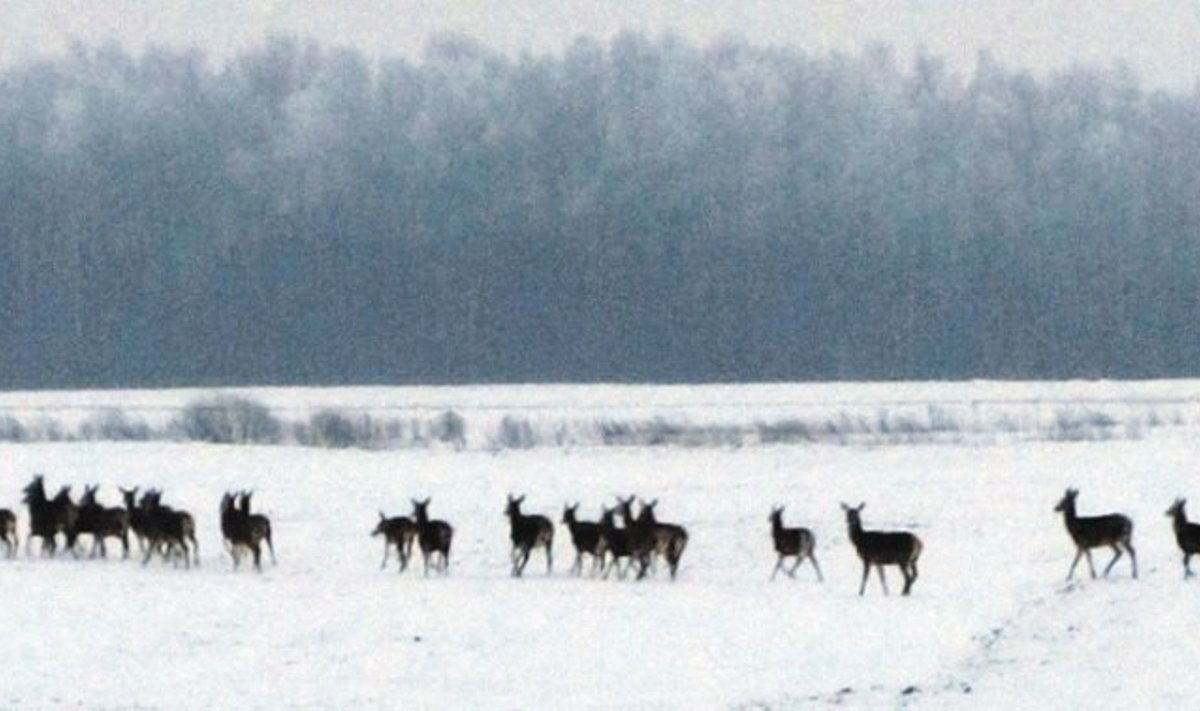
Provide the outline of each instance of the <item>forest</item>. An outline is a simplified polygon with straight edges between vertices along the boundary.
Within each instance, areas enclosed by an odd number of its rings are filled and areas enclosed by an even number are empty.
[[[377,57],[300,38],[274,38],[223,63],[191,50],[80,46],[63,56],[18,62],[0,74],[0,388],[274,384],[530,382],[690,382],[1006,378],[1182,377],[1200,374],[1200,94],[1149,89],[1128,68],[1083,66],[1043,76],[1003,65],[985,52],[965,75],[925,52],[904,60],[882,45],[854,54],[766,48],[734,37],[704,45],[628,32],[606,43],[581,37],[559,54],[508,56],[461,35],[435,38],[419,58]]]

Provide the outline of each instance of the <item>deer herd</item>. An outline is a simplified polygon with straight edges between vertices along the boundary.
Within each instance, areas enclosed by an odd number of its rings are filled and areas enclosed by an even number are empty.
[[[124,505],[108,508],[97,501],[98,486],[86,486],[78,503],[72,500],[69,486],[62,486],[53,498],[48,496],[40,473],[22,490],[28,510],[27,556],[32,554],[32,538],[41,538],[41,556],[54,557],[61,534],[67,550],[77,557],[79,535],[90,535],[90,557],[107,557],[107,539],[118,539],[124,559],[130,557],[130,536],[136,540],[145,566],[155,557],[187,568],[200,561],[194,516],[164,504],[160,490],[120,489]],[[588,557],[592,576],[642,579],[656,571],[661,559],[671,580],[676,578],[681,558],[688,545],[688,532],[683,526],[659,521],[655,512],[658,502],[618,496],[613,507],[604,506],[599,521],[580,521],[577,503],[565,506],[561,518],[576,553],[570,572],[581,577]],[[381,511],[372,535],[384,538],[384,556],[379,568],[385,568],[394,549],[401,574],[408,569],[415,542],[422,555],[424,573],[448,574],[454,528],[445,521],[429,518],[430,499],[412,500],[412,515],[388,517]],[[923,542],[909,531],[864,530],[861,516],[865,502],[855,506],[842,503],[849,538],[863,567],[858,595],[864,595],[872,566],[876,569],[884,595],[889,594],[883,567],[897,565],[904,580],[901,595],[909,595],[916,579]],[[1133,523],[1129,517],[1118,513],[1081,517],[1076,510],[1077,489],[1068,489],[1053,510],[1063,514],[1064,524],[1077,552],[1065,578],[1070,582],[1081,559],[1086,558],[1091,578],[1096,578],[1091,549],[1109,547],[1114,553],[1102,574],[1106,576],[1123,556],[1128,555],[1132,578],[1137,578],[1137,556],[1132,544]],[[248,553],[256,570],[260,570],[264,544],[273,564],[276,560],[269,517],[251,510],[252,491],[225,492],[220,501],[220,530],[235,571]],[[544,552],[547,575],[552,572],[555,525],[548,516],[521,512],[525,497],[508,494],[504,515],[509,519],[511,576],[520,578],[536,550]],[[810,562],[818,582],[824,581],[815,553],[815,536],[808,528],[784,526],[782,506],[773,507],[768,519],[777,559],[770,580],[782,571],[792,578],[804,561]],[[1200,524],[1187,521],[1184,498],[1177,498],[1167,511],[1182,558],[1185,578],[1191,578],[1190,556],[1200,553]],[[0,538],[10,559],[20,550],[16,513],[0,508]]]

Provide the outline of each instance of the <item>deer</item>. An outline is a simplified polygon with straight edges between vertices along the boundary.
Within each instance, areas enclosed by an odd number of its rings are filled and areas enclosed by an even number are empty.
[[[1193,574],[1189,567],[1190,557],[1194,554],[1200,553],[1200,524],[1188,522],[1184,508],[1187,500],[1178,497],[1165,514],[1173,519],[1173,527],[1177,543],[1183,554],[1184,578],[1190,578]]]
[[[28,506],[30,518],[30,531],[26,541],[26,555],[30,554],[32,539],[36,537],[42,539],[41,554],[45,556],[54,557],[57,549],[57,534],[62,532],[67,539],[68,546],[73,549],[73,539],[70,533],[74,528],[78,511],[69,496],[69,486],[64,486],[54,499],[48,499],[45,492],[43,475],[37,474],[23,490],[24,496],[23,500]]]
[[[619,579],[624,579],[625,573],[632,564],[631,558],[632,554],[628,533],[625,529],[616,527],[615,518],[616,509],[602,507],[602,514],[599,524],[605,555],[610,559],[606,566],[603,555],[600,561],[603,569],[603,579],[607,579],[609,575],[615,567]],[[624,570],[620,564],[622,558],[627,561]]]
[[[510,538],[513,545],[511,554],[512,564],[512,577],[521,577],[533,549],[540,547],[545,548],[548,576],[552,570],[553,525],[547,517],[539,515],[526,515],[521,513],[520,506],[525,496],[515,497],[510,492],[505,512],[510,520]]]
[[[905,580],[905,584],[901,594],[905,596],[909,595],[913,584],[918,576],[917,562],[923,548],[921,540],[910,532],[867,531],[863,529],[860,515],[866,504],[862,501],[857,507],[841,504],[846,514],[849,536],[863,564],[863,573],[860,585],[859,596],[864,596],[871,565],[875,565],[885,597],[889,595],[884,572],[884,565],[898,565]]]
[[[572,542],[576,550],[576,558],[571,570],[577,576],[582,575],[583,555],[587,554],[592,556],[593,566],[593,573],[603,565],[605,554],[605,541],[599,523],[580,521],[577,518],[578,503],[570,506],[564,506],[562,523],[567,526],[572,538]]]
[[[244,505],[239,506],[238,498],[234,493],[226,492],[221,499],[220,508],[220,522],[222,534],[228,548],[235,572],[239,566],[243,550],[252,553],[255,570],[261,572],[261,543],[264,539],[270,543],[270,524],[266,517],[250,515],[247,491],[242,493]]]
[[[424,573],[428,577],[431,561],[437,555],[440,559],[440,564],[435,560],[435,569],[444,574],[448,573],[449,565],[449,556],[453,534],[453,527],[444,521],[429,519],[427,509],[431,500],[428,496],[424,501],[411,500],[414,506],[413,515],[417,528],[417,541],[423,555]]]
[[[128,538],[129,522],[129,512],[122,508],[107,508],[96,502],[96,495],[99,485],[85,486],[85,492],[79,503],[79,511],[74,534],[86,533],[91,535],[93,540],[92,550],[90,556],[94,558],[98,552],[101,557],[107,557],[105,539],[109,537],[119,538],[123,546],[123,558],[127,559],[129,555],[129,542]]]
[[[17,531],[17,521],[16,516],[10,509],[0,509],[0,540],[6,545],[6,553],[8,558],[14,558],[19,547],[19,539]]]
[[[1089,517],[1078,517],[1076,510],[1076,499],[1079,493],[1077,489],[1068,488],[1063,497],[1055,507],[1053,511],[1063,513],[1065,525],[1077,549],[1077,553],[1066,578],[1068,582],[1072,579],[1074,571],[1081,557],[1086,556],[1092,579],[1097,578],[1091,555],[1091,548],[1109,546],[1114,551],[1114,555],[1102,574],[1106,577],[1122,555],[1122,548],[1130,555],[1133,579],[1137,578],[1136,554],[1131,542],[1133,527],[1132,521],[1126,516],[1118,513]]]
[[[193,555],[197,565],[200,561],[194,519],[190,513],[176,510],[161,503],[161,491],[152,489],[143,494],[140,504],[146,515],[146,531],[147,547],[142,565],[148,564],[154,552],[158,551],[166,559],[180,555],[186,567],[190,569]],[[187,544],[191,540],[191,551]]]
[[[387,517],[383,512],[379,510],[379,521],[370,536],[384,536],[384,554],[380,567],[380,571],[384,569],[388,560],[391,546],[395,546],[399,563],[399,572],[403,573],[407,568],[411,555],[413,545],[417,537],[418,531],[417,523],[406,516]]]
[[[269,519],[266,515],[251,513],[251,499],[254,491],[249,490],[239,493],[239,512],[247,521],[251,529],[266,542],[273,566],[277,563],[273,547],[272,534],[272,527]]]
[[[133,533],[138,542],[140,552],[145,553],[147,546],[147,540],[146,531],[148,523],[148,515],[143,507],[136,505],[136,495],[139,487],[128,489],[118,487],[123,499],[129,519],[129,528]]]
[[[791,568],[785,571],[790,577],[795,578],[795,572],[804,560],[808,559],[812,564],[819,582],[824,582],[816,557],[813,552],[815,545],[815,538],[808,528],[787,528],[783,526],[782,517],[785,507],[779,506],[773,508],[768,520],[772,527],[771,532],[775,550],[778,555],[777,563],[771,575],[772,581],[783,567],[786,557],[793,557],[795,561]]]
[[[639,565],[637,580],[644,578],[651,566],[653,556],[660,555],[666,560],[672,580],[676,577],[679,562],[688,541],[688,534],[682,526],[658,522],[653,511],[657,504],[657,499],[650,502],[643,501],[638,516],[634,519],[631,506],[637,497],[631,495],[628,499],[618,497],[618,508],[624,519],[631,552],[631,559]]]

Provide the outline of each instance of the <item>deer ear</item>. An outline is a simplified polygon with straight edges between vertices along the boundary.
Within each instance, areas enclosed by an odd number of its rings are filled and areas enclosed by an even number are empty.
[[[865,500],[864,502],[860,502],[859,506],[855,510],[861,512],[865,507]]]

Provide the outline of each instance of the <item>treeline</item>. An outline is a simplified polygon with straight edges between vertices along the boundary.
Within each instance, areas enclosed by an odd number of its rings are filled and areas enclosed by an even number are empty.
[[[80,48],[68,57],[11,66],[0,80],[0,387],[275,383],[542,381],[683,381],[1002,377],[1195,376],[1200,358],[1200,96],[1147,91],[1126,71],[1083,68],[1041,79],[982,58],[973,75],[960,77],[929,55],[902,64],[884,47],[853,55],[767,50],[733,40],[703,46],[624,33],[606,46],[583,38],[559,55],[507,58],[461,37],[434,40],[421,60],[369,60],[357,52],[278,38],[221,66],[196,52]]]

